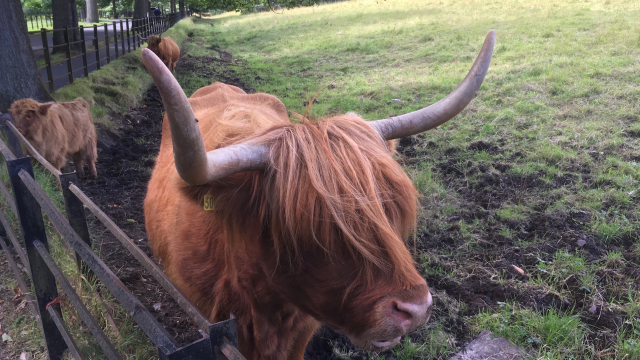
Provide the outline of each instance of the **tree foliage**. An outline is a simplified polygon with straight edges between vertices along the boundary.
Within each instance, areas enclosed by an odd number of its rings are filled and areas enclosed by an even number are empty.
[[[200,10],[210,10],[214,9],[232,11],[240,11],[254,8],[254,6],[262,6],[273,9],[279,7],[289,9],[304,6],[314,5],[323,2],[320,0],[187,0],[187,7]]]

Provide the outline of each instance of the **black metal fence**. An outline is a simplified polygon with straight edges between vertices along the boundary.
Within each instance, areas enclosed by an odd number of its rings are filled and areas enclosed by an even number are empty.
[[[162,271],[81,189],[75,172],[63,174],[45,160],[16,129],[9,114],[0,114],[1,129],[8,144],[0,140],[0,152],[7,165],[12,193],[0,181],[0,191],[11,209],[18,219],[24,245],[24,250],[4,213],[0,209],[0,245],[33,312],[37,316],[42,329],[50,360],[60,360],[66,350],[77,360],[82,358],[73,339],[65,325],[60,306],[57,282],[92,334],[107,359],[121,359],[120,355],[79,297],[50,254],[43,216],[45,214],[54,228],[75,252],[79,270],[88,276],[95,277],[108,289],[156,347],[161,360],[188,359],[214,360],[219,359],[240,360],[244,359],[237,349],[237,324],[234,316],[229,320],[211,324],[165,275]],[[203,338],[181,347],[166,330],[93,251],[85,214],[84,207],[93,213],[135,257],[189,316],[202,331]],[[34,179],[31,157],[23,157],[21,143],[35,159],[58,178],[64,201],[66,218]],[[33,288],[32,292],[24,280],[13,255],[12,249],[30,277]]]
[[[52,14],[47,14],[45,15],[35,15],[25,16],[25,20],[30,27],[31,28],[36,28],[40,27],[43,28],[53,26]]]
[[[39,33],[40,41],[33,50],[38,66],[38,71],[43,81],[48,84],[49,91],[53,91],[73,82],[75,78],[86,76],[91,72],[144,44],[146,37],[166,31],[182,18],[179,12],[154,17],[120,20],[99,25],[95,24],[91,27],[78,27],[48,30],[43,27],[40,31],[30,32],[31,36]],[[63,43],[53,45],[53,36],[60,36],[61,33],[63,37]],[[37,38],[32,38],[32,45],[37,42]]]
[[[24,17],[26,21],[30,26],[32,28],[53,26],[52,14],[41,10],[27,10]],[[98,10],[98,15],[100,19],[129,19],[133,17],[134,9],[120,9],[115,12],[112,10]],[[79,21],[85,22],[87,17],[86,14],[86,8],[81,8],[77,7],[77,16]]]

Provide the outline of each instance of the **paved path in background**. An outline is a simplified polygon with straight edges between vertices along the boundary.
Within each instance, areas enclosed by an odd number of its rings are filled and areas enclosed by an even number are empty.
[[[88,27],[84,29],[87,54],[88,73],[96,70],[97,66],[96,55],[93,42],[94,36],[94,31],[93,27]],[[66,85],[69,84],[68,69],[68,63],[65,61],[52,67],[52,76],[54,80],[54,91]],[[41,34],[30,36],[31,45],[36,62],[44,60],[44,53]],[[102,67],[107,64],[106,46],[104,45],[105,35],[104,26],[97,26],[97,33],[98,41],[102,43],[99,48],[100,63]],[[72,69],[74,79],[84,76],[84,64],[82,55],[79,55],[72,59]],[[109,60],[116,60],[116,52],[114,40],[113,24],[109,23],[108,27],[109,47]],[[126,35],[127,34],[125,21],[123,18],[123,27],[124,41],[118,41],[118,57],[123,56],[123,42],[125,53],[129,52],[129,47]],[[48,78],[46,67],[42,64],[42,68],[39,72],[42,79],[48,86]],[[52,32],[47,33],[48,38],[47,40],[50,54],[53,49]],[[133,45],[132,20],[128,19],[130,31],[131,50],[133,50]],[[118,38],[121,38],[120,25],[119,20],[107,20],[110,21],[117,21],[116,26]],[[138,43],[136,40],[136,49]]]

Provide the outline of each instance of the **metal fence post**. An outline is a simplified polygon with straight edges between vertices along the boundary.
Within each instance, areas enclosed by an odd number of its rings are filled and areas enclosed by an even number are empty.
[[[63,29],[64,33],[64,40],[66,44],[65,48],[67,59],[67,63],[68,73],[69,83],[73,83],[73,72],[71,54],[71,47],[69,37],[68,27],[65,26]]]
[[[119,55],[118,47],[118,43],[117,30],[116,23],[115,21],[111,24],[113,24],[113,29],[114,43],[115,55],[115,59],[117,59]]]
[[[54,90],[54,84],[51,66],[50,53],[49,55],[48,41],[46,29],[42,28],[41,31],[41,35],[43,44],[43,48],[45,60],[48,79],[48,86],[50,91],[53,92]]]
[[[52,360],[62,359],[63,353],[67,346],[62,335],[56,326],[54,321],[46,308],[49,303],[58,297],[58,293],[54,276],[51,272],[33,244],[37,239],[48,249],[48,245],[41,208],[36,200],[19,176],[19,172],[26,171],[33,177],[33,171],[30,157],[23,157],[15,160],[6,160],[15,203],[18,211],[18,218],[29,261],[35,295],[49,357]],[[55,307],[56,311],[62,319],[60,309]]]
[[[128,52],[131,52],[131,47],[130,34],[129,23],[129,19],[126,19],[127,38]],[[134,51],[135,49],[135,40],[134,42]]]
[[[235,347],[238,348],[237,318],[232,318],[225,321],[218,322],[209,326],[209,334],[211,342],[212,349],[214,354],[216,355],[218,359],[223,359],[227,357],[221,353],[221,351],[225,338]]]
[[[84,28],[81,24],[80,29],[81,48],[83,62],[84,72],[84,76],[87,77],[88,75],[88,68],[87,53],[86,49],[85,36]]]
[[[96,62],[97,70],[101,69],[99,50],[99,41],[98,36],[97,25],[95,24],[93,25],[94,35],[94,40],[93,38],[95,52],[96,56]]]
[[[123,56],[125,53],[126,55],[125,48],[124,37],[123,22],[124,21],[120,20],[120,30],[121,48]]]
[[[107,59],[107,64],[111,63],[110,62],[110,56],[109,41],[108,26],[105,22],[104,26],[105,36],[105,43]]]
[[[69,189],[69,185],[72,183],[79,187],[78,175],[75,173],[69,173],[61,174],[59,178],[62,190],[67,218],[71,226],[84,242],[91,247],[92,244],[86,219],[83,203]],[[76,253],[76,262],[79,270],[84,274],[91,275],[91,279],[95,277],[93,273],[83,261],[80,256]]]

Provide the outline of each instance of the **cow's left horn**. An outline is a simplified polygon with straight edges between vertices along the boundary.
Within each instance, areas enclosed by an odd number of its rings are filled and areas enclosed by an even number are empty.
[[[178,83],[167,67],[152,51],[145,48],[141,53],[143,63],[152,77],[161,95],[166,112],[170,127],[176,169],[183,180],[192,185],[202,185],[242,171],[263,169],[267,163],[268,147],[262,145],[244,144],[237,144],[206,152],[204,142],[192,108],[186,96]]]
[[[495,36],[495,31],[491,30],[486,37],[485,41],[478,57],[464,80],[456,89],[443,99],[425,108],[410,113],[381,120],[369,122],[383,138],[389,140],[417,134],[436,127],[453,118],[467,106],[481,85],[489,67],[494,46]]]

